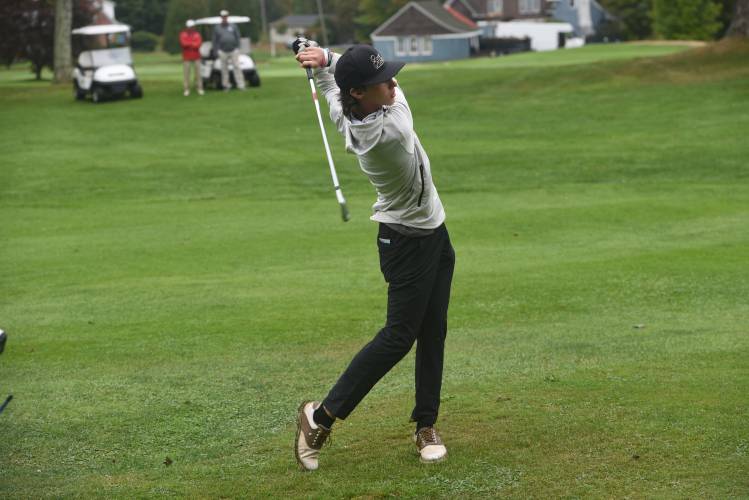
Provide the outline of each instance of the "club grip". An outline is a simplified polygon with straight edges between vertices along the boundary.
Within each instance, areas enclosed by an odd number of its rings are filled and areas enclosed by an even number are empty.
[[[313,79],[313,75],[312,70],[310,67],[305,67],[305,68],[307,75],[308,79]]]

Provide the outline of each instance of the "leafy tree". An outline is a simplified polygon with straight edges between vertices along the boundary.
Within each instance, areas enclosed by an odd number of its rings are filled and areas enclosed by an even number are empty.
[[[22,41],[21,50],[22,57],[28,60],[31,64],[31,69],[37,80],[41,80],[41,74],[44,67],[52,68],[53,64],[54,30],[54,5],[48,0],[32,0],[25,4],[26,9],[23,17],[22,32],[21,37]]]
[[[250,37],[254,42],[260,39],[262,28],[260,8],[260,0],[211,0],[211,15],[217,15],[221,9],[227,9],[231,14],[249,16],[252,21],[248,24],[238,25],[243,37]],[[274,2],[265,2],[267,4]]]
[[[712,40],[721,27],[719,19],[722,9],[721,5],[712,0],[654,0],[652,15],[654,32],[657,36],[667,39],[687,39]]]
[[[163,48],[168,52],[174,54],[179,53],[181,49],[179,42],[179,33],[183,28],[186,20],[209,16],[210,11],[210,0],[170,0],[165,20],[163,32]]]
[[[326,14],[333,14],[329,27],[330,31],[330,40],[334,43],[342,44],[354,42],[357,38],[355,21],[359,12],[360,0],[330,0],[324,3],[324,7]]]
[[[178,37],[179,33],[183,28],[186,20],[210,16],[217,16],[222,9],[226,9],[233,15],[243,15],[251,17],[251,23],[239,26],[243,37],[250,37],[254,42],[260,39],[262,29],[260,7],[260,0],[169,0],[168,8],[163,31],[164,39],[163,43],[164,49],[171,53],[178,53],[180,49]],[[280,16],[274,2],[266,1],[269,19],[274,19],[270,16]],[[211,36],[209,29],[207,35]]]
[[[282,16],[292,14],[312,14],[317,13],[317,6],[315,0],[277,0],[274,2],[269,2],[278,4],[279,8],[283,12]]]
[[[357,38],[361,40],[369,40],[370,34],[385,21],[395,13],[409,1],[407,0],[361,0],[359,6],[359,14],[356,18],[356,30]]]
[[[734,8],[736,4],[736,0],[714,0],[715,2],[720,4],[722,9],[721,14],[718,19],[721,25],[721,28],[718,33],[718,38],[725,36],[728,29],[731,23],[734,12]]]
[[[1,0],[0,5],[0,31],[2,35],[0,39],[0,55],[4,64],[9,65],[18,60],[26,60],[30,62],[32,71],[39,81],[44,67],[53,68],[54,54],[55,0]],[[83,26],[91,23],[94,14],[91,4],[88,0],[73,0],[73,26]]]
[[[650,16],[652,8],[652,0],[599,0],[602,6],[616,18],[613,28],[624,40],[633,40],[649,38],[652,33],[652,25]]]
[[[0,32],[3,34],[0,37],[0,62],[7,67],[8,67],[20,57],[22,56],[23,38],[23,32],[21,28],[27,24],[26,0],[2,0],[0,3]]]
[[[144,31],[136,31],[132,33],[131,42],[132,50],[140,52],[153,52],[157,47],[159,43],[159,37],[152,33]]]
[[[117,0],[116,5],[116,16],[118,20],[131,26],[133,32],[141,31],[145,31],[159,35],[163,34],[164,26],[169,0]]]

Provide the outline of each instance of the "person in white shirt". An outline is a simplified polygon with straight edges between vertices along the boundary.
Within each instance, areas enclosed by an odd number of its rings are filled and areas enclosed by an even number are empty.
[[[296,58],[302,66],[313,68],[317,86],[324,94],[329,105],[331,119],[345,139],[347,151],[356,155],[362,170],[376,190],[377,198],[371,219],[379,223],[377,239],[381,270],[388,285],[387,319],[384,327],[354,358],[323,401],[304,401],[298,409],[295,457],[304,470],[317,470],[320,450],[336,418],[345,419],[376,383],[416,345],[415,376],[415,405],[410,418],[417,425],[413,437],[423,462],[435,462],[446,458],[447,450],[434,427],[439,411],[448,308],[455,256],[445,224],[445,212],[433,182],[429,159],[415,132],[411,110],[394,77],[405,64],[385,60],[372,46],[356,45],[347,50],[342,56],[315,46],[301,46]]]

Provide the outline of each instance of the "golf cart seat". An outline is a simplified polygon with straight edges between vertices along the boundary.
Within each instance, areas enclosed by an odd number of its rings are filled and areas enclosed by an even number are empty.
[[[85,51],[80,53],[77,62],[77,66],[83,70],[89,70],[94,68],[93,63],[93,58],[90,51]]]

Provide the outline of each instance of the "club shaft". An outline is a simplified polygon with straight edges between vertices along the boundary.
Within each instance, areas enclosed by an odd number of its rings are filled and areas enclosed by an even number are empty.
[[[5,409],[8,404],[13,398],[12,394],[11,396],[10,394],[5,400],[3,404],[0,407],[0,413]]]
[[[337,200],[342,205],[346,203],[342,193],[333,160],[329,144],[327,138],[322,117],[316,89],[313,78],[309,78],[308,80],[310,84],[311,91],[319,125],[328,162]]]

